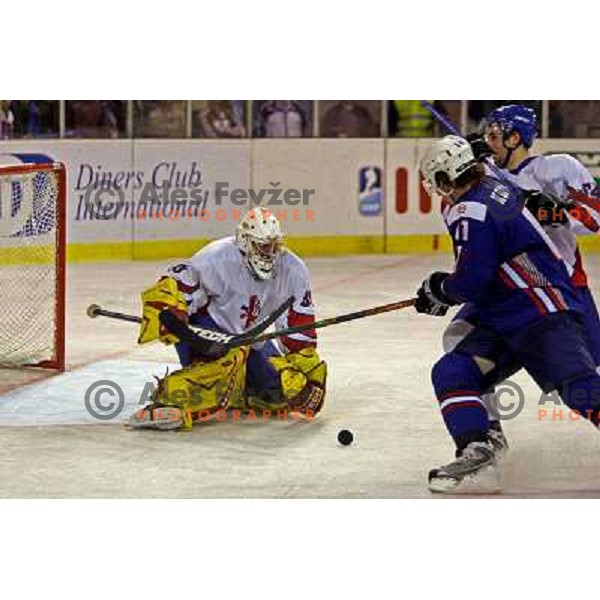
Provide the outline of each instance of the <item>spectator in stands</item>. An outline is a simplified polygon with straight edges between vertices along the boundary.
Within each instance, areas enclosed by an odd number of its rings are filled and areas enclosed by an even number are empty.
[[[266,101],[256,101],[254,105],[254,113],[255,117],[254,130],[255,137],[306,137],[312,135],[311,101],[277,100],[268,100]]]
[[[178,100],[152,100],[150,101],[135,101],[134,106],[134,137],[177,138],[182,138],[186,137],[186,129],[185,124],[186,120],[185,105],[184,101]]]
[[[13,137],[14,121],[14,116],[10,108],[10,101],[6,100],[0,100],[0,139],[9,139]]]
[[[34,101],[29,101],[28,106],[28,114],[26,132],[27,137],[40,137],[42,129],[41,126],[41,119],[40,110],[38,104]]]
[[[561,101],[549,101],[549,137],[563,137],[563,135],[565,124],[564,116],[560,106]]]
[[[378,137],[380,134],[379,122],[375,120],[367,107],[359,101],[349,100],[343,100],[337,102],[324,112],[324,116],[320,128],[320,135],[324,137]],[[375,110],[380,107],[380,101],[365,101],[375,103]]]
[[[420,100],[394,100],[390,105],[389,117],[390,134],[400,137],[429,137],[433,136],[434,121],[430,112],[422,106]],[[438,102],[434,101],[430,101],[438,108],[439,108]]]
[[[113,101],[99,100],[94,101],[68,101],[66,118],[67,122],[67,137],[95,138],[108,138],[115,139],[119,137],[119,129]]]
[[[586,138],[596,138],[600,137],[600,101],[594,100],[556,100],[550,101],[549,112],[550,121],[549,125],[551,137]]]
[[[57,137],[59,133],[59,102],[54,100],[13,100],[10,105],[10,109],[14,115],[14,137],[24,138]]]
[[[246,136],[246,131],[244,113],[245,101],[215,100],[201,101],[201,105],[199,109],[193,111],[193,134],[195,137],[228,138],[238,138]]]

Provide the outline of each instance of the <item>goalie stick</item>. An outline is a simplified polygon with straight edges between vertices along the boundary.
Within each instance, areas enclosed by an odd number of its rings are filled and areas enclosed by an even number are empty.
[[[186,337],[184,330],[187,330],[187,335],[202,332],[202,338],[213,343],[213,350],[230,349],[265,341],[279,337],[325,327],[414,306],[416,298],[409,299],[344,314],[307,324],[300,325],[263,334],[262,332],[280,316],[293,302],[293,298],[289,298],[284,304],[257,326],[242,335],[232,335],[205,329],[194,329],[187,326],[173,315],[173,320],[178,322],[172,324]],[[142,318],[132,315],[104,310],[100,306],[93,304],[87,308],[87,314],[92,318],[102,316],[132,322],[140,323]],[[178,331],[172,332],[179,337]],[[172,314],[164,310],[161,316],[165,313]]]
[[[183,341],[190,343],[208,354],[214,354],[223,348],[227,349],[244,345],[245,342],[232,344],[241,338],[253,338],[261,334],[271,325],[287,310],[291,307],[294,301],[294,297],[289,297],[285,302],[258,324],[247,332],[241,335],[228,334],[210,329],[191,327],[186,324],[169,311],[162,311],[159,318],[162,324]],[[114,319],[141,324],[143,319],[135,315],[106,310],[95,304],[91,304],[86,311],[87,315],[91,318],[102,316]]]

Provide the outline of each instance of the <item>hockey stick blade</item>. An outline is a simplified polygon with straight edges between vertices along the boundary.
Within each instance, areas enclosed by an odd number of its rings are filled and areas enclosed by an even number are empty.
[[[254,327],[243,334],[233,337],[233,339],[225,343],[228,349],[242,346],[253,342],[255,338],[261,334],[270,326],[287,310],[292,306],[295,299],[292,295],[288,299],[262,321]],[[213,349],[218,351],[218,345]]]
[[[262,333],[282,315],[287,310],[292,307],[295,297],[291,296],[262,321],[254,327],[240,336],[251,339]]]

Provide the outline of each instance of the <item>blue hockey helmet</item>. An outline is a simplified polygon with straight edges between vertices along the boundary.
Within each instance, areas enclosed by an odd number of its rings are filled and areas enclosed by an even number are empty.
[[[492,111],[485,117],[484,122],[485,126],[497,125],[505,135],[515,132],[519,133],[523,144],[527,148],[531,147],[537,134],[538,126],[536,114],[534,110],[526,106],[517,104],[501,106]]]

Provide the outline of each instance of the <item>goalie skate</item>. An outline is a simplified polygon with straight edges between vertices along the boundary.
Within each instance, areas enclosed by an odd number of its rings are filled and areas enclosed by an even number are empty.
[[[172,406],[164,406],[157,404],[151,404],[134,412],[129,419],[128,424],[130,428],[135,429],[174,430],[180,429],[183,425],[183,421],[180,408]]]
[[[500,481],[500,476],[497,466],[493,445],[489,442],[471,442],[459,455],[455,461],[444,466],[430,471],[429,476],[429,488],[431,492],[453,494],[490,494],[497,493],[501,490]]]

